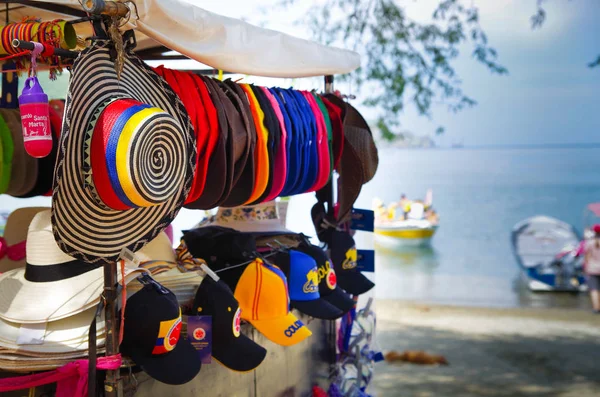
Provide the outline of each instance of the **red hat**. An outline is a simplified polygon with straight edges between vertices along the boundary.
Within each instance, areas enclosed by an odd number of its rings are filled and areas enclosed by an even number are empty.
[[[600,224],[596,224],[594,225],[593,225],[592,229],[594,233],[599,234],[600,234]]]

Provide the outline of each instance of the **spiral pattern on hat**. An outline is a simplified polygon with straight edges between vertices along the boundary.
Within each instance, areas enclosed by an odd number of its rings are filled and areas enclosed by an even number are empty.
[[[66,105],[65,116],[54,178],[52,210],[53,233],[60,248],[69,255],[88,262],[111,262],[117,260],[123,247],[136,252],[172,222],[181,207],[190,189],[195,167],[195,145],[193,127],[182,103],[165,81],[144,64],[136,55],[127,51],[121,79],[117,78],[107,42],[100,42],[82,52],[74,64]],[[97,116],[96,108],[116,98],[130,98],[163,110],[163,114],[157,114],[144,121],[153,125],[140,126],[140,133],[136,138],[136,142],[129,142],[129,174],[140,195],[156,205],[126,210],[114,210],[102,205],[94,194],[94,190],[85,188],[91,182],[85,171],[87,153],[86,140]]]

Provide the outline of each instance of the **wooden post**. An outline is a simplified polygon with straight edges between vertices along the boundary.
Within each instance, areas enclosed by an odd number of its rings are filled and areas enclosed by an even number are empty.
[[[106,355],[111,356],[119,353],[119,347],[116,311],[116,297],[117,292],[116,288],[117,280],[117,263],[114,262],[104,265],[104,295],[106,299],[105,312],[106,342]],[[122,396],[122,384],[118,369],[112,370],[106,372],[106,377],[104,385],[105,395],[108,397],[118,397]]]
[[[85,11],[91,14],[102,14],[107,15],[113,17],[125,17],[129,11],[129,9],[125,3],[115,2],[116,1],[94,0],[85,0],[82,5]]]

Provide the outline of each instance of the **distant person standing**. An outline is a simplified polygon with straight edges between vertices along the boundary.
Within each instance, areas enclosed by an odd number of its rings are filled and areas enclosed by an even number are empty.
[[[584,249],[585,253],[584,266],[584,270],[587,276],[587,284],[590,291],[590,295],[594,312],[600,314],[600,223],[593,226],[592,230],[594,234],[593,237],[586,240]]]
[[[399,202],[398,205],[401,209],[403,213],[403,220],[407,219],[407,216],[410,211],[411,207],[411,201],[407,199],[405,194],[402,194]]]

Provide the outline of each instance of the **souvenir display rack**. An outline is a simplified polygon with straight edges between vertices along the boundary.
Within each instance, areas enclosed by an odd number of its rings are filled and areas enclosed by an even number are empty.
[[[0,0],[0,4],[5,3],[8,16],[9,4],[17,4],[71,16],[79,19],[71,22],[81,22],[92,21],[94,25],[100,26],[104,18],[121,18],[130,13],[127,3],[99,0],[88,0],[82,2],[83,11],[64,5],[44,1],[12,0]],[[116,302],[118,295],[115,286],[117,282],[117,264],[113,262],[104,266],[104,290],[103,299],[105,303],[106,351],[107,356],[119,353],[116,311]],[[315,361],[327,362],[331,363],[335,361],[335,322],[322,321],[320,325],[316,327],[323,338],[318,338],[316,349],[304,348],[304,353],[308,350],[311,355],[321,355]],[[123,396],[123,384],[118,370],[107,370],[104,386],[104,392],[106,396]],[[163,45],[141,48],[137,53],[144,59],[160,59],[162,54],[169,49]],[[337,190],[335,176],[327,186],[332,192],[327,199],[327,213],[332,217],[334,209],[333,199]],[[56,48],[52,54],[64,58],[76,58],[79,52]],[[15,48],[26,50],[33,50],[34,46],[31,42],[15,39],[11,42]],[[333,93],[334,75],[325,75],[324,80],[326,93]],[[278,353],[276,359],[290,361],[293,353]],[[170,56],[164,59],[188,59],[183,56]],[[208,71],[196,70],[192,72],[201,74],[212,73],[212,69]],[[305,373],[307,368],[295,369],[297,375]],[[279,378],[273,377],[269,382],[280,382]],[[146,392],[157,393],[159,391],[150,389]],[[216,375],[216,381],[225,380]],[[263,392],[267,391],[269,386],[267,384]],[[267,379],[266,372],[262,376]],[[322,355],[328,356],[323,360]]]

